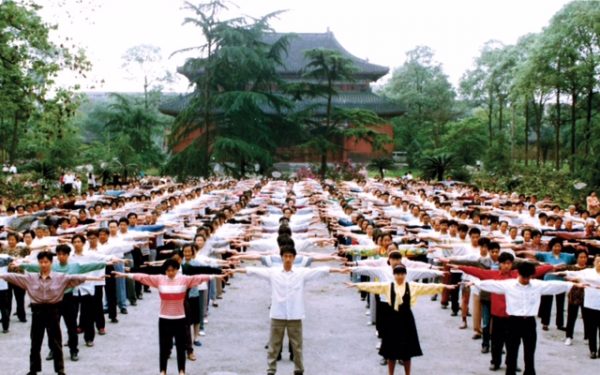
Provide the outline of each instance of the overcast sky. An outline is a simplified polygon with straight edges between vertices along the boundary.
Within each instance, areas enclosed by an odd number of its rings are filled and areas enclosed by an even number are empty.
[[[258,16],[277,10],[288,10],[272,23],[277,32],[324,32],[329,28],[348,51],[361,58],[368,58],[371,62],[393,68],[401,65],[405,59],[405,53],[418,45],[426,45],[434,49],[436,61],[441,62],[452,83],[456,85],[464,71],[469,69],[483,44],[492,38],[511,45],[523,34],[541,31],[548,23],[553,14],[570,1],[564,0],[381,0],[237,0],[232,12]],[[45,7],[44,15],[49,21],[59,23],[59,34],[73,37],[77,44],[85,48],[94,68],[87,81],[82,81],[84,90],[91,88],[102,91],[141,91],[141,81],[128,78],[121,66],[123,53],[130,47],[140,44],[151,44],[162,48],[168,68],[173,71],[185,60],[185,54],[167,59],[174,50],[201,44],[200,29],[181,25],[184,17],[191,14],[182,9],[184,2],[180,0],[38,0]],[[170,90],[184,91],[188,85],[184,78]]]

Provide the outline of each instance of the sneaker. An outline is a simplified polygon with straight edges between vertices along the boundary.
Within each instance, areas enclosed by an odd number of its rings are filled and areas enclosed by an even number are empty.
[[[98,334],[101,335],[106,335],[106,329],[104,328],[102,328],[98,330]]]
[[[204,321],[204,324],[208,324],[208,319],[204,319],[203,323]]]
[[[202,336],[206,336],[206,334],[204,330],[200,330],[199,335]]]
[[[489,353],[490,349],[489,346],[482,346],[481,352],[482,354],[486,354]]]
[[[565,343],[563,343],[567,346],[571,346],[572,344],[572,339],[570,338],[566,338]]]
[[[596,359],[597,357],[597,356],[596,352],[591,352],[590,355],[590,359]]]
[[[193,343],[194,346],[201,347],[202,345],[202,344],[199,340],[195,340]]]
[[[548,325],[543,325],[542,329],[544,330],[542,331],[548,331],[549,329]]]
[[[92,347],[94,346],[94,342],[92,341],[88,341],[84,344],[88,347]]]
[[[128,314],[128,312],[127,308],[121,308],[120,311],[120,313],[124,315]]]
[[[3,330],[2,333],[4,334],[8,334],[10,332],[9,329],[5,329],[7,330]]]
[[[49,361],[53,360],[54,356],[53,358],[53,353],[51,350],[45,359],[48,361]]]
[[[79,360],[78,354],[76,353],[71,353],[70,356],[71,361],[76,362]]]
[[[119,322],[118,319],[114,318],[113,318],[109,321],[112,323],[118,323]]]
[[[366,316],[370,316],[371,314],[370,310],[366,310],[365,314]]]

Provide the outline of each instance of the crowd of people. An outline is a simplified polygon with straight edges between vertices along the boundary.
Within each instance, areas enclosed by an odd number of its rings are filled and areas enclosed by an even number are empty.
[[[65,194],[38,201],[20,202],[0,209],[0,309],[3,332],[9,334],[13,307],[20,322],[27,322],[27,304],[32,308],[30,375],[41,371],[40,351],[45,329],[49,336],[49,359],[58,375],[65,373],[60,318],[65,324],[71,361],[79,360],[79,334],[87,347],[94,347],[95,335],[107,335],[106,321],[114,324],[155,287],[160,296],[159,326],[160,372],[166,375],[168,359],[175,343],[178,372],[184,375],[186,360],[197,360],[194,351],[206,333],[208,310],[218,307],[223,291],[238,272],[268,280],[271,286],[271,328],[267,358],[267,374],[274,375],[282,355],[283,336],[287,330],[296,375],[304,374],[302,351],[303,290],[306,281],[332,273],[350,274],[349,286],[357,289],[380,339],[381,363],[393,374],[398,361],[410,375],[412,358],[422,354],[412,307],[419,296],[429,295],[459,320],[459,329],[467,329],[471,320],[474,340],[481,340],[481,353],[490,355],[490,370],[496,371],[506,363],[506,374],[516,374],[519,345],[524,342],[525,375],[535,374],[536,318],[540,318],[543,330],[549,330],[554,306],[556,328],[564,331],[566,346],[587,339],[590,358],[597,358],[600,327],[600,225],[597,197],[590,195],[585,210],[572,206],[563,209],[549,198],[487,191],[463,184],[422,182],[410,179],[345,181],[276,181],[264,179],[229,180],[193,180],[177,184],[167,178],[148,178],[125,185],[92,186],[86,191],[65,187]],[[583,317],[585,338],[573,337],[579,309]],[[319,261],[339,263],[339,267],[310,267]],[[264,267],[244,267],[242,263],[259,261]],[[62,183],[72,184],[70,175]]]

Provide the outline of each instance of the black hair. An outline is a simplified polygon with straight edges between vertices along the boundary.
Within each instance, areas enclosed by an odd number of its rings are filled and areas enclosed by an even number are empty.
[[[55,255],[48,251],[40,251],[37,256],[37,260],[39,261],[43,259],[46,259],[52,262],[54,256]]]
[[[468,232],[469,236],[472,236],[474,234],[481,235],[481,233],[480,229],[476,227],[472,227]],[[459,229],[460,231],[460,228]]]
[[[535,272],[535,267],[532,263],[528,262],[523,262],[518,265],[518,272],[520,276],[528,278],[529,277],[533,276]]]
[[[504,252],[499,255],[498,260],[499,263],[503,263],[507,261],[514,262],[514,257],[511,253],[505,252]],[[495,244],[497,244],[496,242]]]
[[[391,251],[388,255],[388,259],[393,259],[398,260],[402,259],[402,254],[398,251]]]
[[[291,236],[292,234],[291,228],[287,225],[281,225],[278,230],[278,236],[285,235]]]
[[[79,234],[77,234],[73,236],[71,241],[74,242],[75,239],[80,239],[83,244],[87,243],[86,242],[86,238],[83,235]]]
[[[128,225],[129,225],[129,220],[127,218],[123,217],[119,219],[118,224],[125,223]]]
[[[63,254],[69,255],[71,252],[71,247],[65,244],[60,244],[62,245],[58,245],[55,250],[56,254],[62,253]]]
[[[500,248],[500,244],[497,242],[490,241],[488,245],[488,249],[489,251],[498,250],[499,252]],[[512,256],[509,252],[508,254]]]
[[[399,274],[406,274],[407,272],[407,270],[405,266],[399,265],[394,268],[393,273],[394,275]]]
[[[109,232],[108,228],[100,228],[98,231],[98,236],[101,233],[110,234],[110,230]]]
[[[280,256],[282,256],[287,253],[291,253],[295,257],[297,253],[295,248],[294,247],[294,246],[287,245],[280,247]]]
[[[176,270],[179,270],[180,266],[179,262],[171,258],[164,261],[162,268],[163,266],[163,272],[166,272],[170,268],[172,268]]]
[[[277,237],[277,242],[279,247],[281,248],[284,246],[290,246],[295,247],[295,243],[293,239],[289,236],[284,234]]]
[[[31,230],[27,230],[22,233],[22,237],[23,237],[27,234],[30,234],[33,240],[36,237],[35,232],[36,231]]]

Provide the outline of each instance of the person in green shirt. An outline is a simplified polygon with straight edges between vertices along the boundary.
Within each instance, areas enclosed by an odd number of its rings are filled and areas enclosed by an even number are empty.
[[[73,287],[65,290],[64,296],[60,306],[60,313],[66,325],[68,334],[68,344],[70,351],[70,357],[72,361],[78,361],[78,344],[77,321],[77,308],[73,294]],[[81,264],[75,263],[69,263],[69,257],[72,249],[67,245],[57,245],[56,252],[56,257],[58,261],[52,264],[52,271],[55,272],[69,274],[83,274],[105,268],[107,264],[104,262],[93,262]],[[35,273],[40,271],[39,264],[22,263],[19,268],[26,272]],[[53,354],[51,350],[46,358],[46,360],[53,360]]]

